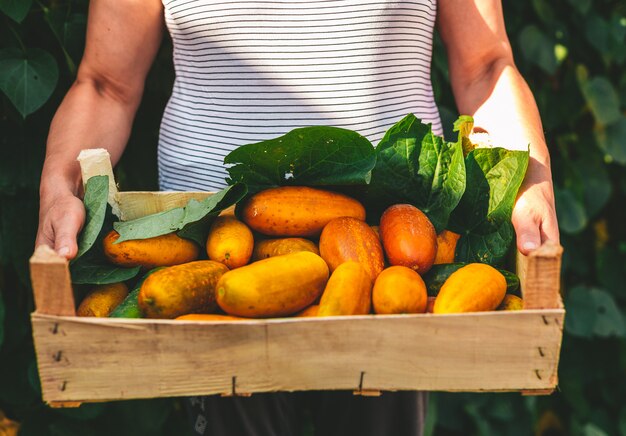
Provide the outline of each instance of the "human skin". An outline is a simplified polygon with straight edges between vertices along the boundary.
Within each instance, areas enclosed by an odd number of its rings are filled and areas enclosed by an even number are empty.
[[[80,172],[76,157],[82,148],[105,148],[110,152],[113,165],[118,162],[129,137],[133,120],[143,92],[145,78],[157,52],[164,31],[163,8],[161,0],[91,0],[90,5],[85,50],[76,79],[59,108],[51,124],[40,188],[40,218],[36,245],[47,244],[69,260],[77,254],[76,237],[85,221],[85,212],[80,197],[82,186]],[[488,131],[494,143],[509,148],[525,148],[530,144],[530,164],[513,212],[513,224],[516,230],[518,249],[526,254],[547,240],[559,241],[548,153],[536,104],[527,85],[515,67],[502,16],[500,0],[441,0],[438,6],[438,25],[448,53],[451,83],[460,113],[474,115],[476,130]]]
[[[513,210],[512,220],[517,236],[517,247],[524,255],[548,241],[559,242],[559,234],[554,202],[554,197],[549,155],[538,110],[533,95],[515,65],[510,44],[506,33],[500,0],[443,0],[438,2],[438,28],[448,54],[450,80],[459,113],[473,115],[475,123],[474,131],[488,131],[492,143],[506,148],[526,150],[530,146],[529,166]]]

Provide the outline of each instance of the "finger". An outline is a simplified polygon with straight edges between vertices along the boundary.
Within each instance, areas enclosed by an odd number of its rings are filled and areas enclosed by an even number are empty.
[[[84,219],[82,215],[76,213],[72,213],[57,221],[53,224],[54,230],[54,249],[60,255],[70,259],[74,258],[78,251],[77,236],[83,224]]]
[[[558,222],[554,212],[544,219],[541,225],[541,242],[542,244],[548,241],[554,242],[558,244],[560,243],[560,236],[558,226]]]
[[[42,245],[46,245],[51,248],[54,247],[54,232],[50,225],[43,224],[39,230],[37,234],[35,243],[35,247]]]
[[[517,245],[518,249],[522,254],[527,255],[532,251],[540,247],[541,242],[540,225],[531,215],[529,215],[513,220],[513,222],[517,236]]]

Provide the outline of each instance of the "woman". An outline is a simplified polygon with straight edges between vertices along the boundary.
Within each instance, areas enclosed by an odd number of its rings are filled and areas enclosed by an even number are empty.
[[[523,150],[530,144],[530,165],[512,215],[519,250],[526,254],[547,240],[559,242],[548,153],[537,108],[529,89],[515,67],[499,0],[433,0],[393,1],[317,0],[253,1],[217,0],[91,0],[86,47],[76,80],[59,109],[51,126],[41,184],[40,224],[37,244],[50,244],[62,255],[72,259],[77,253],[76,236],[86,216],[78,194],[81,184],[79,168],[75,160],[80,148],[107,148],[116,164],[126,145],[147,74],[160,43],[165,23],[173,39],[176,82],[162,121],[159,145],[159,181],[162,189],[215,190],[224,186],[223,156],[239,145],[274,137],[299,126],[321,124],[355,129],[376,143],[387,128],[410,111],[442,133],[429,79],[433,29],[436,23],[447,50],[451,83],[460,114],[474,115],[476,130],[488,132],[494,144]],[[226,406],[215,398],[193,399],[197,417],[194,422],[198,434],[208,429],[224,434],[289,434],[296,420],[295,403],[285,395],[253,396],[251,400],[235,400]],[[423,398],[413,392],[399,395],[384,394],[381,399],[355,400],[339,395],[314,402],[324,411],[316,416],[332,416],[350,423],[351,417],[365,424],[361,434],[420,434]],[[227,406],[229,413],[214,413]],[[322,418],[317,429],[325,428]]]

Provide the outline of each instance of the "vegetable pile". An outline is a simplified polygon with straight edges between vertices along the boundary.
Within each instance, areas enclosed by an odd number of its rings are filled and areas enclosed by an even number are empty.
[[[228,320],[293,316],[318,316],[415,313],[449,313],[522,308],[522,302],[515,294],[520,283],[515,275],[501,269],[514,238],[510,215],[528,163],[528,152],[475,147],[467,137],[474,124],[470,116],[456,121],[457,142],[447,142],[410,114],[387,132],[376,148],[357,132],[331,127],[304,127],[277,138],[240,147],[224,158],[229,172],[228,187],[204,200],[191,200],[186,206],[124,222],[116,222],[107,205],[108,177],[99,176],[88,179],[85,192],[86,223],[79,240],[79,254],[71,263],[72,282],[88,291],[76,313],[97,316]]]

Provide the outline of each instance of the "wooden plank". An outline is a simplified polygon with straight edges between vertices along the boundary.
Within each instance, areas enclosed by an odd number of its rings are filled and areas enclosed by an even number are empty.
[[[109,177],[109,187],[108,202],[111,206],[114,214],[119,216],[119,211],[116,199],[116,195],[118,191],[109,154],[106,149],[98,148],[100,149],[86,149],[81,151],[77,158],[81,168],[81,173],[84,186],[90,178],[94,176],[105,175]]]
[[[560,294],[560,282],[561,260],[563,249],[560,245],[548,242],[536,250],[525,256],[518,252],[517,261],[517,272],[520,278],[524,302],[524,309],[547,309],[562,308],[563,306]]]
[[[31,280],[34,293],[36,309],[38,313],[44,314],[66,316],[71,316],[75,315],[75,305],[69,270],[68,261],[63,257],[58,255],[53,249],[46,245],[42,245],[37,247],[33,255],[30,259],[30,266]]]
[[[445,315],[357,316],[351,317],[283,319],[235,322],[198,322],[79,318],[33,314],[32,319],[44,400],[49,401],[92,401],[154,397],[330,389],[368,392],[395,390],[480,391],[505,391],[551,389],[555,387],[564,313],[563,309]]]
[[[185,206],[190,199],[202,200],[213,194],[210,192],[179,192],[173,191],[151,192],[145,192],[129,191],[117,193],[116,199],[119,205],[122,221],[126,221],[178,207]]]

